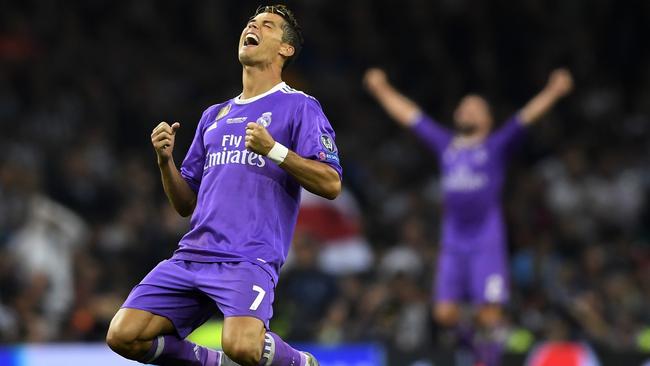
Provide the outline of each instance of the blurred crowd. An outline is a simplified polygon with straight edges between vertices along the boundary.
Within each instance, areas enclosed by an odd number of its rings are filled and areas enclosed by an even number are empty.
[[[293,341],[313,340],[333,344],[346,341],[379,340],[407,352],[439,344],[435,325],[430,321],[431,285],[436,260],[440,200],[436,162],[407,131],[400,130],[365,93],[360,81],[365,67],[383,66],[397,86],[438,119],[449,122],[455,103],[468,91],[482,92],[492,103],[497,119],[503,120],[542,87],[550,69],[567,65],[576,76],[577,91],[529,133],[527,144],[513,157],[504,199],[508,219],[512,299],[506,312],[509,329],[524,329],[537,339],[584,339],[615,349],[635,349],[639,332],[650,325],[650,131],[650,49],[642,35],[650,33],[650,3],[644,1],[584,0],[562,1],[528,0],[514,2],[473,0],[341,1],[314,0],[289,2],[303,26],[307,43],[301,57],[284,73],[287,83],[318,98],[334,127],[344,169],[345,193],[333,203],[305,194],[294,246],[278,288],[273,326]],[[102,340],[110,319],[129,291],[159,261],[170,256],[189,223],[173,211],[162,193],[149,132],[160,121],[180,121],[175,158],[180,163],[203,109],[240,93],[241,71],[235,54],[240,31],[258,3],[247,1],[192,1],[25,0],[0,4],[0,342]]]

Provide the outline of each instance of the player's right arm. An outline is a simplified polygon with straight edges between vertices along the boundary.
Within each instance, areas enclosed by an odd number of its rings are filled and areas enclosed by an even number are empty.
[[[186,217],[192,214],[196,205],[197,195],[180,173],[175,164],[172,154],[175,141],[175,134],[181,123],[175,122],[171,126],[166,122],[162,122],[155,127],[151,135],[151,140],[157,156],[157,161],[161,174],[161,178],[164,190],[169,201],[174,208],[181,216]]]
[[[372,68],[367,70],[364,76],[364,82],[365,86],[369,92],[379,103],[394,120],[404,127],[412,127],[417,121],[417,117],[421,114],[421,110],[416,103],[395,89],[388,80],[384,71],[377,68]]]

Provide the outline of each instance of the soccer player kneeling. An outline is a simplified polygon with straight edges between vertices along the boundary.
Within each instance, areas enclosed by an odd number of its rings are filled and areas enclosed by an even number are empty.
[[[171,258],[160,263],[134,288],[112,321],[107,336],[107,343],[117,354],[140,362],[159,365],[234,365],[313,366],[319,364],[312,355],[294,349],[269,330],[273,299],[279,271],[285,260],[296,223],[301,187],[326,198],[334,199],[341,191],[341,170],[332,128],[316,99],[290,87],[280,80],[283,68],[297,56],[302,44],[301,30],[290,10],[283,5],[259,7],[241,33],[239,45],[239,60],[243,67],[243,91],[238,97],[207,108],[199,122],[194,139],[179,171],[176,167],[172,155],[175,138],[181,124],[161,122],[153,131],[151,139],[156,152],[164,189],[171,204],[183,216],[192,215],[190,229]],[[222,339],[223,351],[210,350],[183,339],[212,315],[218,306],[225,317]]]

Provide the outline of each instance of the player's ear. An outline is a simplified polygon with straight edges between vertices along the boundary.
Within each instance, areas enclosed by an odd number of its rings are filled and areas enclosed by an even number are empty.
[[[284,56],[285,57],[289,57],[293,56],[295,52],[295,48],[291,45],[287,43],[283,43],[281,46],[279,51],[280,55]]]

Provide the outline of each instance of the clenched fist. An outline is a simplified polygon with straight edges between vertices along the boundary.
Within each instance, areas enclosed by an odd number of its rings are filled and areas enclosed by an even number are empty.
[[[171,157],[174,146],[176,130],[180,127],[180,123],[176,122],[170,126],[167,122],[160,122],[154,129],[151,135],[151,141],[157,155],[158,161],[159,164],[166,163]]]
[[[265,127],[257,123],[250,122],[246,125],[245,146],[248,150],[256,153],[265,157],[273,147],[275,142]]]

